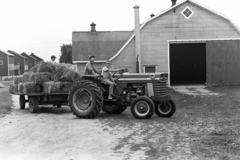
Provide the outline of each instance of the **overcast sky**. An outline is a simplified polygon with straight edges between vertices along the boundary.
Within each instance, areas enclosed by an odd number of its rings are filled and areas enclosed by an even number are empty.
[[[26,52],[27,54],[34,53],[45,60],[49,60],[51,55],[56,55],[58,58],[60,54],[60,46],[63,44],[71,44],[72,31],[90,31],[90,24],[95,21],[97,31],[118,31],[133,30],[134,26],[134,13],[133,6],[138,5],[140,6],[140,21],[141,23],[149,18],[151,13],[157,14],[165,10],[171,6],[171,0],[0,0],[0,22],[0,48],[4,50],[12,50],[19,53]],[[237,0],[229,0],[225,1],[215,0],[197,0],[197,2],[231,19],[240,28],[240,2]],[[182,1],[178,0],[177,3]]]

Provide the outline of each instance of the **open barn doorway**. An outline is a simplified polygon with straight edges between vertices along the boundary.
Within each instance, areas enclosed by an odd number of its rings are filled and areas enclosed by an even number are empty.
[[[169,54],[170,62],[170,85],[201,85],[206,83],[206,43],[172,43],[174,44],[170,44]]]

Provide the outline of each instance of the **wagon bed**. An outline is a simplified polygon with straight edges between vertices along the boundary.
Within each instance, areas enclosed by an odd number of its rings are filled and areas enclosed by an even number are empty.
[[[37,93],[11,93],[14,95],[19,95],[19,103],[20,109],[25,109],[26,103],[29,103],[29,110],[31,113],[35,113],[38,111],[39,107],[39,105],[47,105],[52,104],[53,106],[57,106],[57,108],[60,108],[62,104],[63,105],[68,105],[68,93],[54,93],[41,92]]]

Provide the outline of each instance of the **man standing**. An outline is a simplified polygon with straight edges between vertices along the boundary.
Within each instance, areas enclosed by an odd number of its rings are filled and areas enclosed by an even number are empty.
[[[94,59],[95,61],[95,56],[90,56],[89,59],[89,61],[86,65],[84,71],[84,75],[96,75],[101,74],[93,67]]]
[[[112,77],[111,72],[116,72],[121,70],[122,69],[116,70],[112,70],[110,69],[111,61],[107,60],[106,62],[106,66],[104,68],[103,66],[102,73],[103,78],[102,82],[110,85],[109,90],[109,94],[108,99],[112,99],[113,92],[114,86],[115,85],[116,85],[113,78]]]

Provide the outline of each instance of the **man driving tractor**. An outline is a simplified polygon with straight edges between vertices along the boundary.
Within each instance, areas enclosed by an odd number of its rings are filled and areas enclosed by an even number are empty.
[[[102,73],[103,78],[102,82],[106,84],[109,84],[110,85],[109,90],[109,94],[108,99],[112,99],[113,91],[114,87],[116,84],[112,76],[111,72],[115,72],[120,71],[123,69],[114,70],[110,69],[111,63],[112,62],[108,60],[106,61],[106,65],[104,68],[103,66]]]

